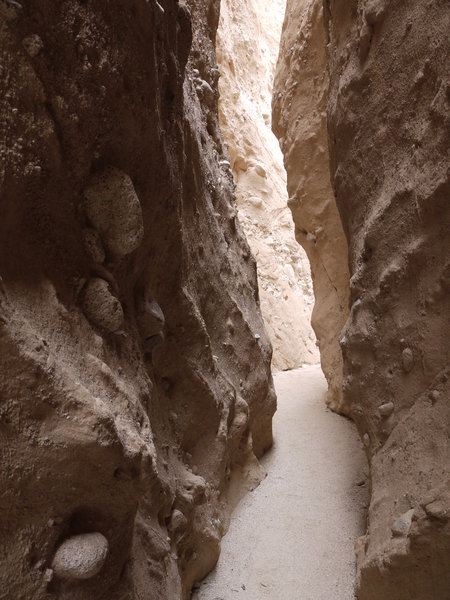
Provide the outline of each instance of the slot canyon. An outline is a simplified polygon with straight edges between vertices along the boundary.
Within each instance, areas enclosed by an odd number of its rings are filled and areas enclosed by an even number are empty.
[[[353,600],[450,600],[450,3],[443,0],[0,0],[0,207],[0,598],[7,600]],[[293,580],[271,587],[259,578],[257,592],[242,578],[287,573]],[[239,588],[229,587],[229,569],[239,578]],[[250,568],[246,554],[268,562]],[[307,554],[311,542],[321,545],[317,555]],[[339,573],[329,573],[328,564],[338,565]]]

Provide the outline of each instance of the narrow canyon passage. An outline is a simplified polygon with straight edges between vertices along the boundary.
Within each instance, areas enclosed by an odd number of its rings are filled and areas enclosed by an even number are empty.
[[[223,600],[450,600],[450,338],[448,331],[450,308],[450,76],[450,2],[443,0],[131,0],[0,1],[0,600],[192,600]]]
[[[354,542],[364,531],[366,504],[368,498],[366,460],[354,425],[325,407],[326,382],[319,366],[308,366],[297,370],[275,374],[275,383],[278,396],[278,410],[274,418],[274,447],[261,461],[269,475],[254,492],[245,497],[234,513],[229,531],[222,543],[222,553],[217,566],[193,596],[194,600],[231,600],[236,597],[251,600],[350,600],[353,596],[355,562]]]

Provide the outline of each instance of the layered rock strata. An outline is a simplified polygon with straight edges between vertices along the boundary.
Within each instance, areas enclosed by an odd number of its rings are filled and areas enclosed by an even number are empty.
[[[450,7],[446,1],[395,3],[382,0],[352,1],[334,0],[325,2],[325,30],[329,74],[328,129],[332,184],[349,246],[351,313],[341,339],[344,361],[344,394],[365,445],[371,469],[371,496],[367,533],[357,544],[357,595],[360,600],[431,600],[450,597],[450,481],[449,477],[450,451],[448,435],[450,424],[450,347],[447,327],[450,311],[449,279],[450,187],[449,169],[450,127],[450,81],[448,72]],[[301,6],[290,14],[291,27],[299,27],[305,16]],[[301,32],[295,43],[300,48],[304,42]]]
[[[314,300],[308,258],[296,242],[287,202],[286,177],[279,145],[271,129],[271,107],[272,87],[286,0],[252,0],[245,2],[238,0],[222,0],[217,42],[217,56],[220,69],[219,89],[220,93],[219,108],[220,123],[228,151],[231,170],[236,184],[236,196],[240,219],[252,250],[257,260],[262,312],[274,348],[273,367],[279,371],[294,368],[304,363],[317,363],[319,357],[310,323]]]
[[[259,310],[255,262],[237,219],[231,173],[222,165],[226,157],[217,120],[217,68],[214,51],[219,1],[140,0],[84,2],[40,0],[32,3],[0,2],[1,89],[0,254],[0,434],[2,453],[0,484],[0,582],[5,598],[51,600],[188,598],[192,584],[214,566],[230,503],[240,479],[251,485],[261,475],[256,460],[271,443],[271,420],[276,403],[270,372],[271,349]]]
[[[318,342],[322,367],[328,383],[327,403],[335,411],[348,415],[348,406],[343,398],[342,385],[342,354],[338,341],[340,333],[348,317],[349,287],[348,255],[347,244],[337,208],[330,180],[326,113],[328,78],[326,66],[325,35],[322,0],[304,0],[300,2],[288,0],[274,87],[273,104],[273,129],[279,140],[287,173],[288,204],[295,224],[295,237],[306,251],[311,264],[315,301],[312,317],[312,323]]]

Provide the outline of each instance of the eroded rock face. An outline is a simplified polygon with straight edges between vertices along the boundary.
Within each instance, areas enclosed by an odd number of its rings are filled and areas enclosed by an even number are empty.
[[[0,480],[1,588],[7,598],[47,600],[187,598],[193,582],[204,575],[217,559],[233,490],[246,478],[251,484],[261,475],[256,459],[271,443],[271,420],[276,403],[270,373],[271,347],[259,312],[255,262],[237,220],[232,181],[224,175],[220,162],[226,159],[218,126],[214,39],[218,18],[218,1],[120,1],[115,4],[41,0],[30,4],[0,3],[1,87],[0,306],[0,439],[3,451]],[[108,541],[108,552],[85,579],[61,576],[58,548],[66,541],[95,533]],[[209,86],[196,85],[197,76]]]
[[[426,509],[434,505],[448,506],[450,450],[448,436],[450,421],[449,382],[450,348],[448,330],[450,310],[449,277],[450,190],[449,171],[450,80],[448,71],[450,6],[447,2],[426,3],[414,0],[406,4],[375,0],[355,2],[331,1],[326,14],[329,34],[328,58],[330,75],[329,136],[332,181],[349,244],[351,276],[351,316],[343,339],[345,391],[360,432],[369,437],[368,454],[371,463],[372,493],[367,534],[358,549],[358,597],[362,600],[416,598],[422,600],[447,597],[450,589],[450,522],[444,510],[440,519]],[[378,412],[391,403],[395,406],[389,415]]]
[[[351,313],[342,336],[345,400],[358,426],[370,462],[372,496],[369,511],[367,535],[359,540],[357,551],[358,566],[357,595],[360,600],[428,600],[448,597],[450,586],[450,484],[448,468],[450,461],[448,434],[450,424],[449,381],[450,347],[447,327],[450,310],[449,279],[450,186],[449,169],[450,82],[448,73],[450,6],[445,2],[424,3],[417,0],[401,3],[378,0],[356,1],[332,0],[325,3],[325,28],[329,75],[328,126],[332,184],[349,246]],[[312,33],[321,19],[321,3],[308,2],[288,8],[281,62],[291,78],[293,88],[304,85],[303,75],[318,66],[316,73],[324,71],[323,51],[318,44],[308,63],[299,65],[298,52],[311,44]],[[286,117],[288,150],[291,136],[305,136],[301,119],[297,125]],[[282,97],[275,101],[282,121],[285,101]],[[303,101],[307,107],[314,82],[306,78],[310,88]],[[295,160],[287,155],[287,162],[294,170]]]
[[[229,163],[222,164],[227,177],[231,168],[236,185],[236,196],[240,219],[252,250],[257,259],[262,311],[274,349],[273,364],[275,369],[283,370],[297,367],[304,363],[317,363],[319,357],[310,323],[312,307],[314,301],[308,259],[295,240],[291,218],[287,204],[286,176],[278,143],[271,129],[271,107],[272,87],[286,0],[222,0],[217,42],[217,55],[220,71],[219,89],[220,93],[219,110],[221,127],[229,154]]]
[[[328,79],[326,66],[325,35],[322,0],[288,0],[274,87],[273,104],[273,129],[280,142],[287,174],[288,203],[294,220],[296,238],[306,251],[310,261],[315,295],[315,304],[312,316],[312,323],[319,344],[322,368],[327,379],[329,388],[327,403],[334,410],[348,415],[348,407],[343,397],[342,386],[342,355],[338,340],[348,316],[349,288],[348,255],[345,237],[330,182],[326,113]]]

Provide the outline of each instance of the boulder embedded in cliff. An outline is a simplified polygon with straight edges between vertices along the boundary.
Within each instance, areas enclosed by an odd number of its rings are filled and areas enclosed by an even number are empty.
[[[107,557],[109,548],[108,541],[101,533],[96,532],[94,533],[81,534],[66,539],[58,548],[56,552],[52,563],[52,567],[56,576],[63,579],[82,580],[89,579],[99,573],[103,567]]]
[[[93,278],[89,280],[84,291],[83,303],[82,304],[84,313],[89,321],[96,326],[110,333],[116,332],[121,328],[124,319],[124,315],[121,303],[111,292],[108,282],[100,278]]]
[[[139,247],[142,242],[144,234],[142,211],[139,199],[136,194],[133,183],[128,175],[113,167],[109,167],[99,174],[93,177],[84,191],[86,213],[90,221],[100,234],[107,249],[114,254],[120,257],[128,255]]]

